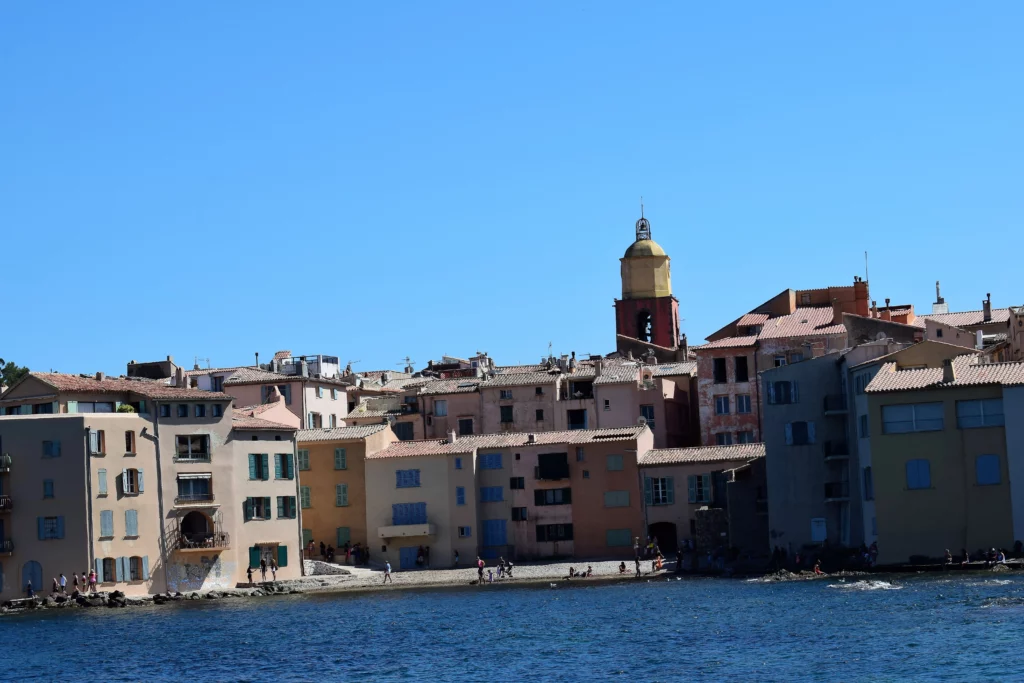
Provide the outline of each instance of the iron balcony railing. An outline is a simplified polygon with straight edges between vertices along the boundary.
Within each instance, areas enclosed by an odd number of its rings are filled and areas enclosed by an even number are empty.
[[[825,494],[826,499],[849,498],[849,482],[832,482],[824,484]]]
[[[839,412],[847,410],[847,399],[846,395],[840,394],[835,395],[826,395],[824,399],[824,408],[825,412]]]
[[[592,389],[588,390],[581,390],[579,389],[573,392],[567,389],[562,389],[560,393],[561,397],[561,400],[585,400],[594,398],[594,394]]]
[[[0,511],[6,512],[12,510],[12,501],[11,496],[7,495],[0,495]]]
[[[825,458],[842,457],[849,457],[849,444],[844,440],[840,440],[838,441],[826,441],[823,445],[823,449]]]
[[[210,452],[192,452],[190,453],[177,453],[174,457],[174,461],[179,462],[210,462]]]
[[[14,549],[13,541],[9,539],[0,540],[0,554],[11,554]]]
[[[171,539],[171,549],[182,550],[205,549],[225,549],[230,547],[230,535],[226,532],[183,532],[179,531]]]
[[[191,504],[214,503],[214,497],[213,493],[191,493],[179,495],[175,498],[174,503],[177,506],[186,506]]]

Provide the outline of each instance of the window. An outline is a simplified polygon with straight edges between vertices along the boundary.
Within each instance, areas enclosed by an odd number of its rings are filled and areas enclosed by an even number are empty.
[[[623,462],[623,455],[608,455],[606,458],[606,469],[609,471],[621,471],[624,469]]]
[[[188,408],[187,404],[177,404],[177,418],[188,418]]]
[[[571,524],[557,524],[537,525],[536,529],[537,539],[538,542],[554,542],[568,540],[573,540],[573,525]]]
[[[699,475],[690,475],[687,477],[688,489],[688,501],[695,504],[712,502],[711,487],[711,478],[710,474],[703,474]]]
[[[583,470],[582,475],[583,475],[583,479],[588,479],[590,478],[590,474],[589,470]]]
[[[125,536],[129,538],[136,538],[139,536],[138,525],[138,511],[134,509],[125,510]]]
[[[629,491],[607,491],[604,495],[604,507],[628,507],[630,503],[629,500]]]
[[[98,581],[103,582],[115,582],[117,573],[114,558],[102,558],[102,576],[97,578]]]
[[[43,458],[60,457],[61,453],[61,442],[54,440],[47,440],[42,442]],[[95,450],[90,449],[91,454],[99,454],[102,452],[97,449]],[[96,432],[90,432],[91,434]]]
[[[870,466],[863,469],[863,477],[864,499],[867,501],[874,500],[872,468]]]
[[[269,454],[264,454],[252,453],[248,455],[249,475],[249,480],[269,480]]]
[[[54,498],[54,483],[52,479],[45,479],[43,482],[43,498]]]
[[[499,486],[493,486],[489,487],[481,487],[480,492],[480,502],[500,502],[504,500],[503,495],[503,487]]]
[[[212,391],[217,392],[222,392],[223,388],[224,376],[211,376],[212,387]]]
[[[538,465],[535,471],[535,477],[540,480],[555,480],[568,479],[570,474],[569,470],[567,453],[547,453],[538,455]]]
[[[572,501],[571,488],[566,487],[555,489],[538,489],[534,490],[535,506],[545,506],[571,504]]]
[[[735,382],[745,382],[749,381],[748,367],[747,363],[748,361],[746,356],[737,356],[735,359]]]
[[[500,392],[500,397],[499,395],[500,400],[510,400],[513,398],[511,389],[501,389]]]
[[[511,510],[511,517],[512,521],[527,521],[528,517],[527,507],[513,507]]]
[[[348,484],[343,483],[341,484],[336,484],[336,499],[335,503],[336,507],[346,507],[349,505],[348,492]]]
[[[510,489],[515,490],[525,490],[525,477],[510,477]]]
[[[454,460],[454,469],[459,470],[463,469],[462,468],[462,458],[460,457],[455,457]]]
[[[447,406],[447,400],[434,400],[434,414],[439,417],[446,416],[448,415]]]
[[[815,443],[815,422],[797,421],[785,424],[786,445],[806,445]]]
[[[346,448],[334,448],[334,470],[347,470],[347,452]]]
[[[210,460],[209,435],[178,435],[176,438],[176,448],[175,459],[179,461],[206,461]]]
[[[104,455],[106,451],[105,444],[105,432],[102,430],[90,430],[89,435],[89,443],[90,453],[94,455]]]
[[[279,453],[275,455],[275,479],[280,480],[290,480],[294,479],[294,473],[293,456],[289,453]]]
[[[81,402],[81,401],[76,404],[76,413],[113,413],[115,410],[115,406],[113,402]]]
[[[456,487],[456,505],[460,506],[465,505],[465,488],[461,486]]]
[[[567,410],[567,416],[568,426],[569,430],[587,429],[587,413],[586,409],[575,409],[571,410]]]
[[[1001,483],[1001,474],[1000,459],[998,455],[992,454],[978,455],[975,460],[976,478],[976,482],[978,486],[987,485],[997,485]]]
[[[736,432],[736,443],[741,444],[750,444],[755,443],[753,431],[747,430]]]
[[[98,495],[103,496],[108,495],[107,484],[107,473],[106,469],[100,469],[97,471],[98,479]]]
[[[674,477],[665,477],[655,478],[645,477],[644,483],[646,503],[650,505],[669,505],[674,504]]]
[[[632,545],[631,530],[627,528],[628,529],[610,529],[606,531],[606,545],[610,547],[629,547]]]
[[[610,400],[608,399],[604,399],[603,403],[605,412],[610,410]]]
[[[480,454],[479,459],[479,469],[503,469],[502,460],[502,453],[490,453],[488,454]]]
[[[392,505],[392,524],[396,526],[400,525],[423,524],[427,523],[426,502],[418,502],[416,503],[401,503]]]
[[[957,426],[961,429],[1004,425],[1003,403],[1002,398],[964,401],[956,401],[957,419]]]
[[[397,422],[392,425],[392,430],[398,439],[404,441],[414,440],[414,424],[411,422]]]
[[[51,517],[38,517],[37,520],[39,540],[64,539],[64,516],[53,516]]]
[[[407,470],[396,470],[396,488],[405,488],[420,487],[420,469],[411,469]]]
[[[645,418],[648,426],[653,430],[655,427],[655,412],[654,405],[650,404],[648,405],[640,405],[640,415]]]
[[[514,422],[513,411],[513,406],[499,406],[500,414],[500,422],[505,423],[510,423]]]
[[[714,383],[727,383],[727,373],[726,358],[713,358],[713,379]]]
[[[137,556],[129,557],[129,570],[128,581],[138,581],[145,580],[144,575],[145,577],[143,558]]]
[[[107,510],[100,510],[100,538],[110,538],[114,536],[113,519],[113,511]]]
[[[303,509],[310,508],[311,506],[311,495],[309,486],[301,486],[300,489],[300,504]]]
[[[926,459],[913,459],[906,462],[906,480],[908,489],[926,489],[931,488],[930,473],[930,462]]]
[[[774,357],[774,367],[781,367],[787,365],[786,357],[783,355],[779,355]]]
[[[322,428],[322,414],[310,411],[307,415],[307,429],[318,429]]]
[[[212,475],[208,474],[179,474],[177,480],[177,486],[178,490],[176,502],[184,502],[211,501],[214,499],[211,491],[211,481]]]
[[[535,412],[535,417],[536,421],[543,421],[544,419],[544,410],[542,409],[536,409]]]
[[[736,395],[736,414],[747,414],[751,413],[751,401],[749,395]]]
[[[715,396],[715,407],[716,415],[728,415],[730,412],[730,403],[729,396]]]
[[[136,495],[143,492],[143,475],[141,469],[128,468],[123,470],[122,475],[122,490],[125,495]]]
[[[317,398],[323,398],[323,387],[319,385],[316,389],[316,392]]]
[[[459,418],[458,423],[459,431],[459,435],[473,435],[473,418]]]
[[[882,406],[883,434],[890,434],[931,431],[939,431],[944,428],[943,407],[942,402],[929,402],[931,403],[895,405]]]
[[[159,409],[159,416],[163,418],[169,418],[171,415],[171,408],[170,404],[160,404]]]
[[[789,364],[797,363],[803,361],[804,357],[802,352],[790,352],[789,357]]]
[[[195,404],[195,418],[206,418],[206,404]]]
[[[767,383],[768,404],[792,404],[798,402],[798,383],[794,381],[778,381]]]
[[[336,530],[336,547],[339,549],[343,548],[351,542],[351,527],[338,527]],[[309,541],[304,539],[304,545],[308,545]]]
[[[731,433],[724,432],[720,432],[715,434],[716,445],[721,446],[732,445],[732,437]]]
[[[536,396],[540,396],[544,394],[544,390],[543,387],[536,387],[535,390],[535,394]]]
[[[271,497],[250,497],[245,499],[245,510],[244,521],[255,520],[268,520],[272,519],[271,512]]]
[[[337,418],[336,414],[331,414],[329,417],[329,427],[332,428],[336,428],[337,426]]]
[[[130,430],[125,432],[125,455],[134,455],[136,452],[136,437],[135,432]]]
[[[471,537],[471,527],[467,526],[458,526],[458,538],[467,538]]]
[[[308,471],[310,468],[309,451],[306,449],[299,449],[298,452],[298,467],[300,471]]]
[[[585,454],[584,447],[580,446],[576,446],[576,462],[584,462]]]

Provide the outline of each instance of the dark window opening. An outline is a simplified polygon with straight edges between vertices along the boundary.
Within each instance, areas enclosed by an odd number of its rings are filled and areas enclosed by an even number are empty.
[[[713,379],[714,383],[727,383],[727,377],[726,358],[713,358]]]
[[[653,339],[653,322],[651,313],[647,310],[643,310],[638,313],[637,320],[637,337],[640,341],[651,342]]]
[[[735,373],[736,375],[735,382],[745,382],[749,381],[747,360],[748,360],[746,356],[740,356],[735,358]]]
[[[576,410],[568,410],[567,413],[569,430],[578,430],[587,429],[587,414],[585,409],[580,409]]]
[[[551,454],[538,454],[537,479],[546,480],[557,480],[569,478],[569,468],[568,464],[567,453],[555,453]]]
[[[547,525],[537,525],[536,529],[538,542],[552,542],[564,540],[573,540],[573,524],[549,524]]]
[[[513,410],[513,406],[500,406],[500,422],[505,423],[514,423]]]
[[[544,506],[571,504],[571,488],[560,488],[558,489],[541,489],[535,490],[535,506]]]

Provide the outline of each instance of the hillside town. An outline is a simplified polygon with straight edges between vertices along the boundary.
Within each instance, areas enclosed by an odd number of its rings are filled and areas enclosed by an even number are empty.
[[[252,581],[251,571],[270,567],[278,580],[303,577],[309,560],[410,570],[568,559],[632,561],[650,547],[696,572],[738,567],[756,571],[817,557],[837,567],[921,563],[1019,550],[1024,534],[1024,484],[1024,440],[1024,407],[1024,306],[998,306],[987,293],[976,311],[949,311],[937,281],[931,311],[872,297],[867,279],[852,275],[849,284],[766,292],[764,302],[723,316],[722,327],[696,345],[680,331],[680,302],[672,293],[669,255],[654,241],[650,222],[642,216],[620,262],[622,296],[615,301],[613,350],[604,355],[550,355],[528,365],[503,365],[484,351],[444,357],[401,370],[356,371],[337,356],[277,351],[233,367],[182,367],[173,359],[128,361],[121,376],[30,371],[0,393],[0,599],[13,599],[69,574],[130,595],[232,588]]]

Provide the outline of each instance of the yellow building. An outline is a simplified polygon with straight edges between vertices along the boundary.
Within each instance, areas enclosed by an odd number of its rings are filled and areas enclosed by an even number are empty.
[[[316,546],[315,558],[319,557],[319,543],[341,548],[346,544],[367,546],[365,456],[380,451],[398,439],[387,424],[379,423],[371,425],[324,429],[299,430],[297,438],[301,517],[304,548],[312,540]]]
[[[869,408],[870,447],[872,455],[871,492],[875,499],[880,564],[909,562],[914,557],[940,558],[948,548],[956,556],[963,548],[972,553],[979,549],[1010,548],[1015,542],[1003,401],[1003,386],[1024,383],[1024,363],[986,363],[973,352],[945,359],[923,352],[936,342],[926,342],[890,356],[866,388]]]

